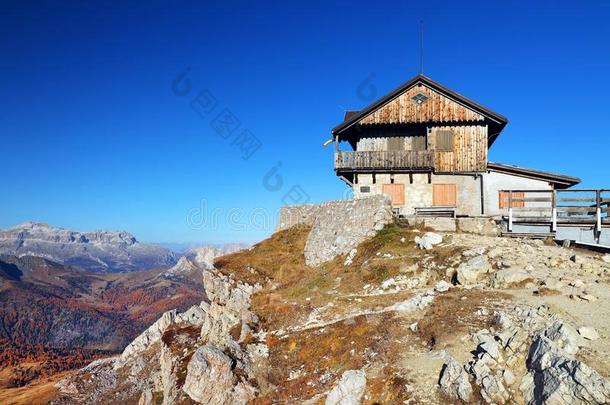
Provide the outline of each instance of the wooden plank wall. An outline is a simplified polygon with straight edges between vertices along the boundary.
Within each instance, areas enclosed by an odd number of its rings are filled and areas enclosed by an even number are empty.
[[[428,138],[428,150],[436,150],[436,130],[450,130],[454,132],[454,151],[439,152],[435,152],[435,170],[438,172],[480,172],[486,170],[488,144],[487,146],[487,126],[477,125],[469,126],[447,126],[431,127]]]
[[[360,120],[359,124],[363,125],[372,124],[422,123],[427,122],[450,122],[483,121],[484,117],[480,114],[450,99],[423,85],[412,87],[385,105]],[[422,104],[418,104],[410,98],[421,92],[430,98]]]

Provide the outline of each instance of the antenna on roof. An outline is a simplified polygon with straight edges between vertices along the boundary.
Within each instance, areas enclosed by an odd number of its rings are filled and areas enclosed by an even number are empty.
[[[424,58],[423,37],[424,29],[423,20],[420,19],[419,41],[420,51],[420,65],[419,74],[423,76]]]

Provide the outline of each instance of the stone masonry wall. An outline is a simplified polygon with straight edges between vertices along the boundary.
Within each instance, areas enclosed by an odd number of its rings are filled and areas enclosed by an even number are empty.
[[[385,226],[393,221],[390,201],[384,194],[355,200],[335,201],[327,202],[317,205],[293,206],[283,207],[280,213],[280,218],[278,230],[285,229],[298,224],[306,224],[312,226],[304,251],[307,266],[316,266],[333,259],[339,255],[348,253],[363,241],[373,236]]]

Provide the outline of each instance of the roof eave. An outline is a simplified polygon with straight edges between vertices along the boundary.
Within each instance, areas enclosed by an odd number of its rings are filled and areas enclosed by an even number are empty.
[[[379,99],[359,112],[349,119],[334,127],[331,131],[333,135],[337,135],[355,124],[361,119],[375,110],[393,99],[418,82],[421,82],[435,90],[441,92],[470,108],[480,113],[489,119],[496,122],[500,127],[498,133],[505,127],[508,122],[507,118],[483,106],[464,96],[463,96],[423,75],[418,75],[403,83],[385,96]]]

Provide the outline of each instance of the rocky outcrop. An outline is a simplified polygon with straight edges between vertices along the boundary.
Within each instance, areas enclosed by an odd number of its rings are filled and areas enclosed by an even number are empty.
[[[510,316],[503,312],[495,312],[494,331],[483,329],[473,334],[472,338],[476,346],[473,357],[464,367],[451,358],[444,364],[439,382],[441,390],[453,398],[468,402],[468,385],[471,377],[478,387],[481,396],[486,403],[505,404],[509,403],[546,404],[606,404],[610,399],[610,383],[590,367],[574,357],[583,342],[573,326],[549,312],[547,307],[541,306],[537,308],[515,307]],[[520,384],[517,386],[517,376],[522,376]]]
[[[361,370],[347,370],[342,376],[338,383],[330,392],[326,398],[325,405],[360,405],[366,386],[366,373]]]
[[[126,347],[121,355],[103,363],[92,365],[59,384],[60,390],[69,399],[61,403],[87,403],[98,404],[116,402],[131,402],[150,403],[151,394],[155,392],[155,398],[163,398],[163,404],[185,403],[244,404],[253,399],[256,393],[256,365],[265,361],[268,351],[262,337],[264,333],[260,328],[258,319],[250,310],[250,297],[258,287],[238,282],[213,269],[204,272],[204,283],[209,302],[203,302],[183,313],[170,310]],[[85,372],[92,378],[82,378]]]
[[[537,334],[533,339],[529,352],[528,363],[529,372],[524,378],[521,385],[521,389],[528,404],[573,404],[577,403],[596,404],[606,404],[610,402],[610,383],[595,371],[583,363],[562,350],[557,344],[547,337]]]
[[[383,195],[379,195],[360,199],[340,201],[332,201],[317,205],[293,206],[282,207],[280,215],[278,230],[301,224],[308,225],[312,227],[306,243],[304,253],[307,266],[316,266],[331,260],[340,255],[348,253],[362,242],[373,236],[393,220],[390,200]]]
[[[78,267],[84,270],[102,272],[134,271],[168,267],[176,263],[177,257],[172,251],[156,245],[139,243],[134,236],[124,231],[109,232],[105,231],[98,231],[83,233],[62,228],[53,227],[46,224],[28,222],[11,228],[0,230],[0,254],[9,254],[17,256],[23,256],[28,255],[42,257],[63,264]]]

